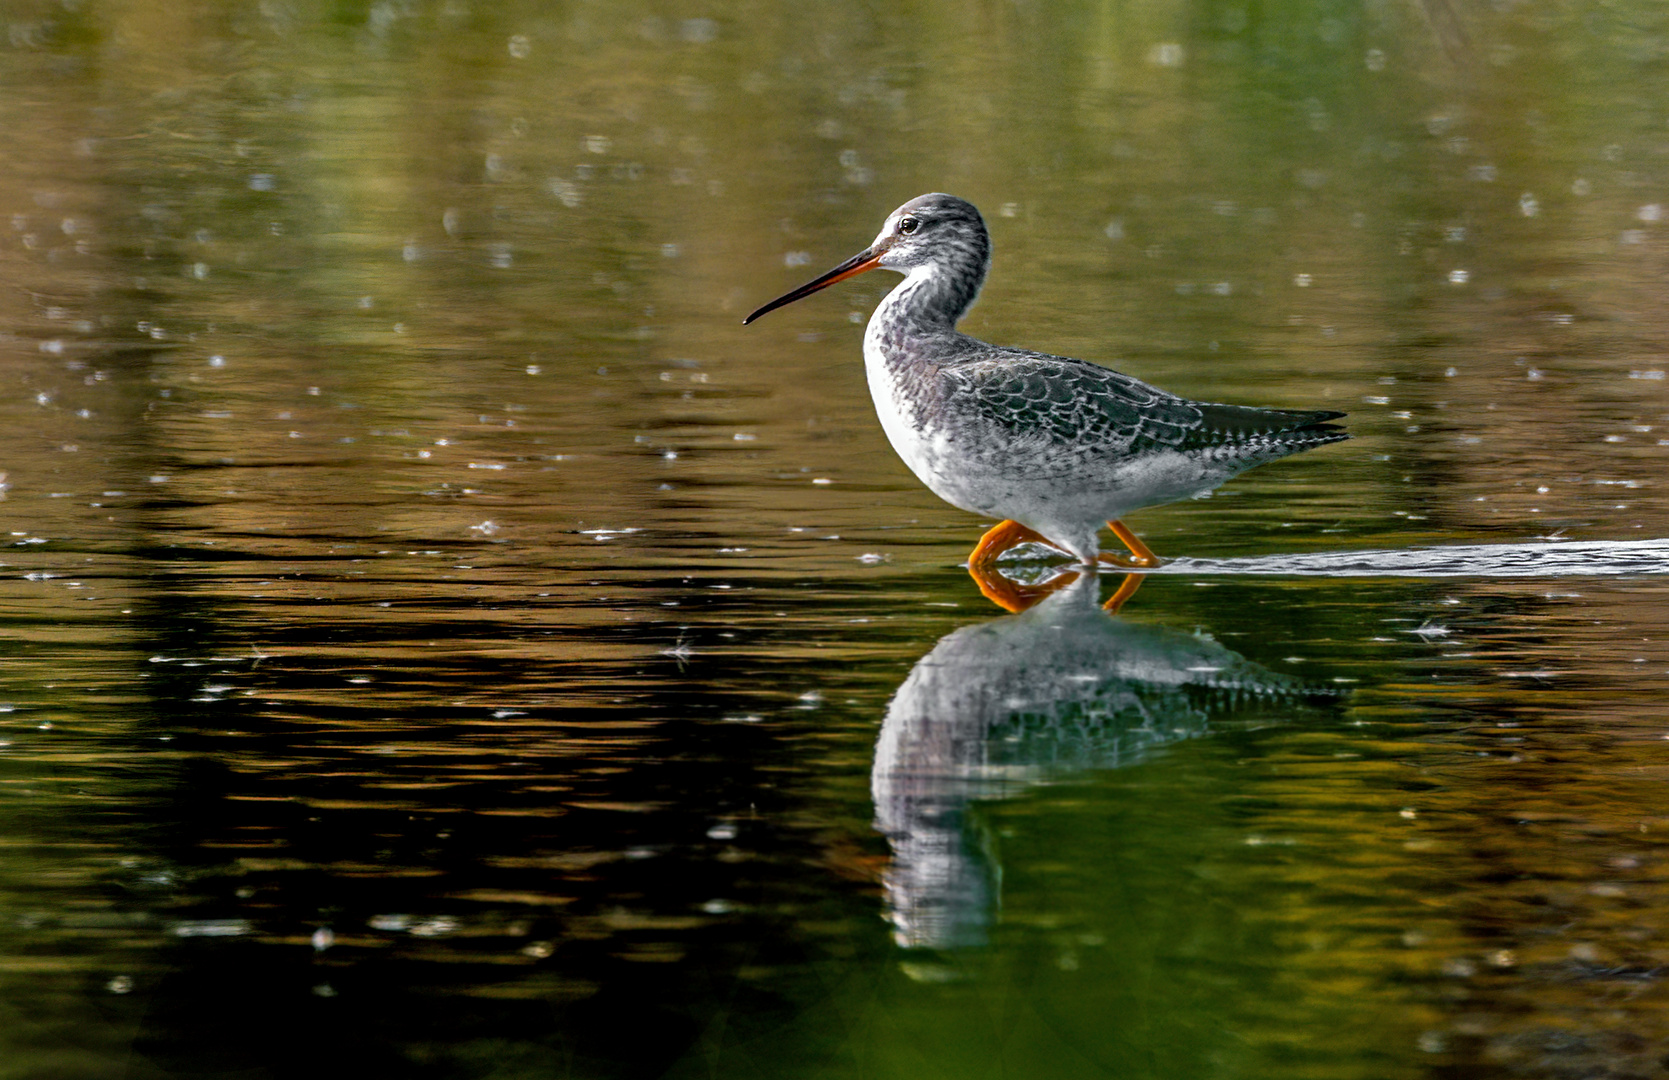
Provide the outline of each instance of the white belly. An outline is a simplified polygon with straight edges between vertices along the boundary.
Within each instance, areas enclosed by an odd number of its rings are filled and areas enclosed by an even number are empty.
[[[864,348],[867,381],[881,426],[894,450],[915,475],[934,493],[959,508],[977,513],[985,512],[982,508],[971,503],[962,491],[954,468],[955,454],[947,438],[921,422],[907,396],[899,391],[894,374],[867,339]]]

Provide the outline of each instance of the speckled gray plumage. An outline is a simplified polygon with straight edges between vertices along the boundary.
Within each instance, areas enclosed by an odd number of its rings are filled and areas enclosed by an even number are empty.
[[[1127,457],[1167,449],[1253,464],[1349,436],[1324,422],[1342,414],[1325,411],[1296,412],[1192,402],[1090,362],[986,345],[966,337],[977,346],[968,358],[941,366],[939,374],[945,391],[939,412],[943,422],[965,424],[1004,446],[1017,468],[1034,475],[1052,475],[1063,469],[1091,467],[1099,460]]]

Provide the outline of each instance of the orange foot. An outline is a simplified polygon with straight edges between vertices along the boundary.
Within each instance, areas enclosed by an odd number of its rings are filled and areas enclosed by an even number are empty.
[[[987,531],[982,537],[969,557],[970,570],[976,567],[987,568],[1007,551],[1023,543],[1034,542],[1049,544],[1048,540],[1029,528],[1011,520],[1005,520]]]
[[[1013,520],[1005,520],[987,531],[969,556],[968,570],[984,596],[1006,610],[1016,613],[1026,610],[1054,592],[1072,583],[1079,575],[1075,572],[1063,573],[1040,585],[1023,585],[996,571],[993,565],[1002,554],[1023,543],[1036,542],[1055,547],[1046,537]],[[1110,565],[1139,570],[1157,567],[1162,561],[1120,521],[1108,521],[1113,534],[1130,550],[1130,556],[1101,552],[1099,560]],[[1127,575],[1103,606],[1110,614],[1116,614],[1140,586],[1144,576],[1140,572]]]
[[[1107,523],[1117,539],[1123,543],[1132,553],[1128,556],[1103,552],[1098,559],[1111,565],[1132,569],[1158,567],[1162,561],[1143,542],[1120,521],[1113,520]]]
[[[969,563],[969,573],[985,597],[1011,613],[1023,612],[1053,593],[1073,583],[1080,575],[1076,572],[1065,572],[1039,585],[1024,585],[1009,578],[988,565]]]

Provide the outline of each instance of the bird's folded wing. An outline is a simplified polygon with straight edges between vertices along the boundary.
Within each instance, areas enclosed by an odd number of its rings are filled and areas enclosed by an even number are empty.
[[[1203,425],[1202,411],[1197,405],[1128,376],[1087,362],[1007,349],[994,358],[960,364],[942,369],[948,389],[946,407],[988,429],[997,440],[1017,451],[1031,449],[1051,456],[1076,457],[1087,453],[1133,454],[1165,448],[1183,448]]]

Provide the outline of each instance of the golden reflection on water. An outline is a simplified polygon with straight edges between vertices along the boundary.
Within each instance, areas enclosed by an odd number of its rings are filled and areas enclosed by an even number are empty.
[[[1098,359],[1200,399],[1349,408],[1356,441],[1249,474],[1207,500],[1145,512],[1131,524],[1167,555],[1262,558],[1415,545],[1666,537],[1663,324],[1662,16],[1648,4],[1569,12],[1519,6],[795,6],[150,4],[89,1],[8,11],[0,94],[0,371],[4,371],[0,575],[0,1032],[23,1072],[101,1076],[135,1068],[300,1071],[297,1030],[368,1074],[545,1075],[687,1074],[701,1061],[793,1073],[1265,1075],[1653,1075],[1665,1053],[1661,874],[1665,605],[1655,575],[1353,580],[1156,575],[1105,630],[1112,671],[1144,642],[1187,640],[1281,678],[1348,691],[1329,712],[1216,703],[1134,760],[1086,759],[962,801],[936,841],[975,860],[985,887],[942,897],[974,919],[978,947],[899,948],[882,919],[903,880],[870,794],[883,720],[937,644],[1013,632],[956,565],[985,525],[934,501],[884,446],[857,365],[859,325],[882,287],[868,279],[744,333],[741,313],[855,247],[903,197],[950,189],[984,208],[997,246],[992,282],[966,328],[987,339]],[[1007,717],[1003,747],[1066,751]]]

